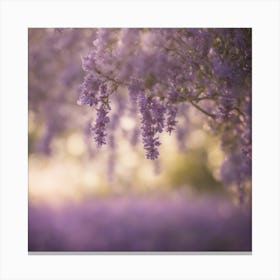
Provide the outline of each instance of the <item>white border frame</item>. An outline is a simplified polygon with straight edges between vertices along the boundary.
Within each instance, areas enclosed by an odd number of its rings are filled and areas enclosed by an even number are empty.
[[[279,33],[279,1],[260,1],[158,1],[37,1],[1,1],[1,4],[1,164],[1,200],[0,279],[7,279],[172,279],[280,279],[279,224],[279,130]],[[28,27],[113,27],[169,27],[253,27],[253,251],[252,255],[105,255],[28,255],[27,246],[27,31]]]

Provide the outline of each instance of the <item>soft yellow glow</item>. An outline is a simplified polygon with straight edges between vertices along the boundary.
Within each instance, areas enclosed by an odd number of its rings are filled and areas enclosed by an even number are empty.
[[[132,153],[128,153],[124,154],[120,157],[119,162],[120,160],[120,165],[123,166],[124,169],[130,168],[134,168],[139,162],[137,158],[136,154]]]
[[[100,183],[101,182],[100,178],[93,170],[89,169],[86,171],[85,171],[82,177],[82,181],[83,183],[84,189],[93,190],[91,189],[96,189],[96,188]]]
[[[211,167],[216,168],[220,166],[222,162],[224,156],[222,151],[221,150],[218,145],[217,146],[211,147],[208,152],[208,162]]]
[[[111,192],[131,190],[143,192],[155,189],[162,190],[167,187],[172,187],[172,181],[170,181],[170,172],[183,164],[189,152],[202,149],[208,154],[208,164],[217,179],[219,167],[223,159],[223,153],[220,149],[218,142],[210,137],[203,130],[197,129],[190,134],[190,137],[186,144],[187,148],[186,154],[179,152],[175,134],[170,135],[164,132],[159,138],[162,144],[159,148],[159,158],[161,173],[155,173],[155,167],[153,161],[145,159],[145,152],[141,142],[136,146],[131,146],[127,139],[122,136],[121,132],[116,133],[116,160],[114,177],[111,181],[107,181],[108,158],[110,151],[106,145],[98,150],[98,155],[93,158],[88,158],[86,148],[82,134],[74,132],[67,137],[56,138],[53,144],[54,152],[51,157],[43,157],[38,155],[30,154],[29,161],[29,199],[44,200],[51,203],[55,201],[59,203],[68,200],[79,200],[90,195],[106,194]],[[128,130],[133,129],[135,122],[129,117],[123,117],[121,120],[121,126]]]
[[[160,147],[160,156],[161,160],[169,166],[175,165],[177,160],[178,154],[178,149],[175,137],[172,137],[172,135],[164,134],[161,139],[162,144]]]
[[[31,112],[29,112],[28,119],[29,123],[28,121],[28,128],[29,132],[33,132],[34,131],[36,127],[35,122],[35,114]]]
[[[69,136],[66,143],[67,151],[73,156],[80,156],[85,152],[86,148],[83,140],[80,134],[74,133]]]
[[[100,178],[90,164],[83,165],[78,163],[69,157],[67,160],[55,157],[50,159],[38,158],[32,155],[29,159],[29,194],[31,199],[44,200],[50,202],[62,202],[66,200],[76,200],[94,191],[97,191],[100,186]]]
[[[122,128],[128,130],[130,130],[134,128],[135,126],[135,120],[129,117],[125,116],[121,118],[120,123]]]
[[[203,146],[205,142],[206,138],[206,136],[203,130],[194,130],[196,131],[192,132],[188,140],[188,144],[187,142],[188,147],[193,148],[198,148]]]
[[[157,178],[155,178],[156,176],[153,170],[154,169],[150,167],[152,166],[148,164],[144,165],[141,165],[139,168],[139,176],[142,180],[141,179],[142,183],[143,184],[150,187],[151,188],[155,185],[151,183]]]

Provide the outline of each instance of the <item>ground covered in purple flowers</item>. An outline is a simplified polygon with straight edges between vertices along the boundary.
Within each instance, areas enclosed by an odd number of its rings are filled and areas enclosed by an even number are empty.
[[[240,207],[223,198],[213,197],[207,197],[192,199],[185,198],[182,194],[168,195],[161,195],[124,195],[90,199],[81,203],[67,203],[58,207],[52,207],[48,204],[43,205],[29,204],[29,251],[78,251],[107,252],[141,252],[158,251],[162,252],[181,251],[251,251],[251,209],[250,205]]]

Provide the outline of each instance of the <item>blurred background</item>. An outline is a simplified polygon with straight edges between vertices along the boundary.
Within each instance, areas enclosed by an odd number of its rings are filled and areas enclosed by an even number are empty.
[[[234,185],[226,185],[221,182],[219,171],[225,156],[220,147],[220,143],[207,126],[202,115],[194,109],[189,109],[185,120],[178,120],[180,126],[188,126],[187,135],[180,135],[180,130],[170,135],[166,133],[161,134],[160,158],[154,162],[145,158],[145,154],[141,141],[131,144],[131,131],[135,126],[135,120],[127,114],[121,117],[114,152],[105,145],[98,149],[89,132],[89,126],[94,117],[93,109],[77,105],[78,95],[78,86],[82,83],[83,75],[80,58],[87,53],[95,37],[96,29],[33,29],[29,30],[29,73],[28,79],[29,101],[29,123],[28,127],[29,145],[29,251],[251,251],[251,183],[246,184],[243,205],[238,202],[238,188]]]

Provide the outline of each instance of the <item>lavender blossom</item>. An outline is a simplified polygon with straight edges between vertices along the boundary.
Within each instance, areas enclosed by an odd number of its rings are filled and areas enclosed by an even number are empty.
[[[29,68],[29,106],[33,113],[40,117],[42,122],[61,122],[60,128],[49,133],[46,143],[51,143],[53,136],[73,126],[82,127],[75,116],[66,121],[58,107],[58,102],[67,108],[67,112],[73,110],[81,116],[86,115],[84,107],[76,108],[76,99],[80,105],[90,106],[96,116],[92,129],[97,147],[106,144],[108,131],[115,131],[118,127],[118,120],[128,112],[141,129],[142,140],[147,158],[154,160],[159,156],[160,135],[166,131],[170,134],[177,129],[179,116],[178,109],[181,104],[188,104],[186,115],[191,107],[209,123],[220,140],[222,149],[228,158],[238,156],[240,162],[251,162],[252,145],[251,136],[251,101],[252,79],[252,46],[251,29],[245,28],[134,28],[128,29],[101,28],[97,29],[58,29],[30,29]],[[235,171],[236,182],[240,179],[248,182],[251,178],[250,169],[241,179]],[[52,100],[53,114],[48,114],[48,110],[43,110],[48,99]],[[181,126],[180,134],[187,135],[190,128]],[[76,87],[80,83],[78,99]],[[126,130],[125,135],[131,134]],[[60,92],[64,93],[58,98]]]
[[[28,213],[28,248],[30,252],[68,251],[115,252],[180,252],[201,252],[252,251],[251,220],[251,211],[249,205],[245,205],[243,209],[234,206],[229,201],[224,199],[205,198],[190,200],[179,193],[168,197],[162,195],[136,196],[115,196],[102,199],[95,198],[85,201],[80,204],[73,204],[69,203],[62,206],[58,210],[45,205],[30,205]]]

